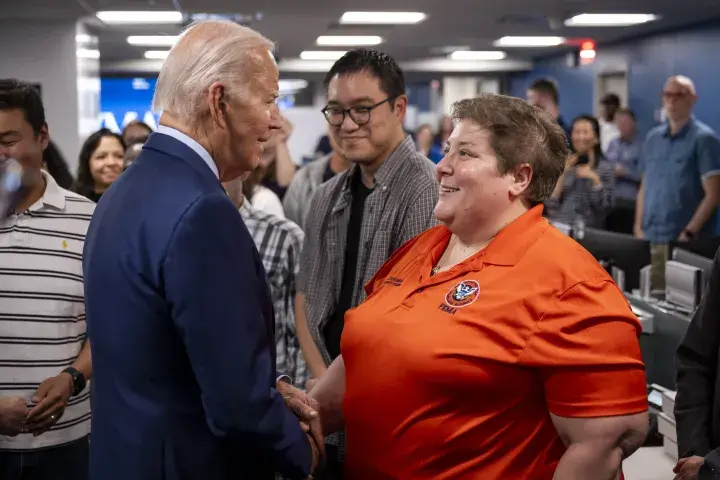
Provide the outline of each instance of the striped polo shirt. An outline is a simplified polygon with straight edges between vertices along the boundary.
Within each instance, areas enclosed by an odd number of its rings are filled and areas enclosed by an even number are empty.
[[[86,337],[86,327],[82,267],[82,254],[85,236],[95,205],[92,201],[59,187],[51,176],[43,172],[46,183],[45,195],[24,213],[12,215],[0,224],[0,396],[21,396],[30,404],[32,396],[42,381],[60,374],[63,369],[74,363]],[[50,430],[35,438],[30,434],[22,434],[12,438],[0,435],[0,450],[31,450],[65,444],[90,434],[90,394],[87,386],[79,396],[72,397],[62,417]]]

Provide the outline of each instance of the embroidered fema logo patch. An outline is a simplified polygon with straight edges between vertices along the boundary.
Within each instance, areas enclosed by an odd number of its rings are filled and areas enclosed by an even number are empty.
[[[478,282],[474,280],[464,280],[456,285],[446,294],[445,299],[446,305],[455,308],[463,307],[473,303],[478,298],[480,286]]]

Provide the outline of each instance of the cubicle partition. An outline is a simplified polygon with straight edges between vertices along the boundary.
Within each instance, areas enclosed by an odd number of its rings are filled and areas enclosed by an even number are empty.
[[[675,358],[677,348],[684,336],[690,321],[690,317],[658,306],[644,301],[638,297],[628,294],[627,297],[633,307],[647,313],[651,320],[643,324],[643,333],[640,339],[643,360],[646,366],[647,383],[660,385],[671,390],[675,390],[676,371]]]

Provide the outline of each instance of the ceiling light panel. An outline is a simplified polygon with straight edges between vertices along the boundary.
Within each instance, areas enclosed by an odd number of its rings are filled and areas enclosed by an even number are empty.
[[[340,20],[340,24],[346,24],[365,25],[372,24],[395,25],[401,25],[416,24],[422,22],[428,16],[421,12],[375,12],[351,11],[343,14]]]
[[[383,42],[382,37],[378,36],[318,36],[316,42],[316,44],[320,46],[372,46],[377,45]]]
[[[176,42],[179,36],[171,36],[131,36],[127,37],[127,42],[131,45],[137,46],[154,47],[172,47]]]
[[[562,45],[566,40],[565,38],[552,36],[505,36],[493,42],[493,46],[498,47],[549,47]]]
[[[336,60],[343,56],[347,52],[343,51],[304,51],[300,53],[300,58],[304,60]]]
[[[501,60],[507,57],[506,53],[501,51],[482,51],[462,50],[453,52],[449,57],[454,60]]]
[[[183,16],[181,12],[175,11],[101,11],[96,14],[98,19],[108,24],[146,24],[150,23],[157,24],[179,24],[183,22]]]
[[[159,51],[161,50],[151,50],[144,53],[144,57],[147,59],[159,59],[163,60],[168,57],[169,51],[165,50]]]
[[[659,17],[653,14],[600,14],[584,13],[565,20],[565,25],[571,27],[616,27],[636,25],[656,21]]]

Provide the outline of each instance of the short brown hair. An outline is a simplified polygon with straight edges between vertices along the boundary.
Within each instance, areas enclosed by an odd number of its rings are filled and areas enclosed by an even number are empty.
[[[494,94],[482,94],[477,97],[461,100],[452,105],[452,118],[457,121],[469,120],[491,133],[491,145],[497,157],[498,169],[502,175],[507,173],[519,165],[527,163],[532,167],[533,175],[525,197],[531,206],[544,202],[552,193],[558,180],[564,169],[569,150],[566,136],[563,130],[548,114],[518,98]]]

